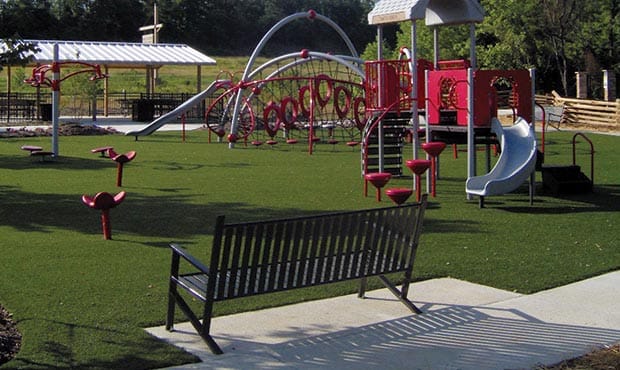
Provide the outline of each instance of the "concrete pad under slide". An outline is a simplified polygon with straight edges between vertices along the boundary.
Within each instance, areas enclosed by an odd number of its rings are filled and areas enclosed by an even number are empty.
[[[214,318],[211,334],[226,353],[214,356],[188,323],[175,325],[175,332],[168,332],[162,327],[146,329],[153,335],[198,356],[204,362],[174,367],[169,369],[401,369],[527,369],[540,364],[550,364],[586,353],[603,345],[620,342],[620,311],[616,309],[620,296],[620,270],[581,282],[529,295],[523,295],[449,278],[434,279],[413,284],[408,295],[425,313],[421,315],[412,314],[386,289],[368,292],[366,300],[352,295]]]

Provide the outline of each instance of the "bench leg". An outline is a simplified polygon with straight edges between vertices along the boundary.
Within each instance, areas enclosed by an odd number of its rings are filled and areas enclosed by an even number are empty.
[[[165,328],[169,331],[172,331],[174,323],[175,307],[175,298],[178,294],[177,288],[175,280],[178,279],[180,260],[180,256],[176,253],[172,252],[171,268],[169,284],[168,305],[167,315]]]
[[[360,278],[360,283],[358,293],[358,298],[364,298],[367,285],[367,278],[363,277],[364,278]]]
[[[408,308],[415,313],[420,314],[423,312],[417,307],[416,307],[414,303],[410,301],[407,297],[408,283],[405,283],[406,286],[404,286],[402,291],[397,289],[385,276],[381,275],[379,277],[383,284]]]
[[[209,335],[213,302],[210,301],[205,303],[202,323],[200,320],[181,296],[178,291],[176,279],[178,279],[180,255],[173,251],[172,255],[170,283],[169,287],[168,308],[165,329],[172,332],[174,324],[175,308],[177,304],[190,321],[192,325],[210,349],[213,354],[222,354],[223,352],[212,337]]]
[[[190,322],[200,336],[207,345],[213,354],[219,355],[220,354],[224,354],[222,350],[209,333],[210,317],[205,316],[202,323],[183,299],[178,295],[170,298],[179,306],[179,308],[183,311],[190,321]]]
[[[175,309],[176,305],[174,297],[177,293],[176,290],[176,286],[173,287],[174,283],[170,282],[170,289],[168,297],[168,308],[167,313],[166,324],[165,326],[166,330],[171,331],[173,330],[174,322]]]

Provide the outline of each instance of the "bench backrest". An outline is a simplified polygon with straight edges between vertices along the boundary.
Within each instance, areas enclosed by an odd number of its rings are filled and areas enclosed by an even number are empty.
[[[217,219],[210,264],[211,277],[207,287],[207,296],[212,297],[215,301],[269,292],[299,288],[402,271],[411,271],[416,253],[426,201],[425,195],[420,203],[413,203],[400,206],[316,215],[306,217],[231,224],[226,224],[223,215]]]

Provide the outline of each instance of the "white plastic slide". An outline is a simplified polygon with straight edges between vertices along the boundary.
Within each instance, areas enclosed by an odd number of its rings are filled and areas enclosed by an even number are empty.
[[[466,183],[466,193],[473,195],[481,196],[481,207],[483,197],[488,196],[505,194],[513,191],[526,181],[535,170],[537,148],[535,134],[530,128],[529,124],[523,118],[519,117],[513,126],[503,128],[500,122],[495,117],[492,122],[492,131],[496,133],[501,146],[501,154],[496,164],[490,172],[484,175],[469,178]]]
[[[186,112],[198,104],[209,95],[215,92],[222,81],[214,81],[207,89],[193,96],[173,110],[164,114],[145,126],[145,127],[139,130],[131,131],[128,132],[124,135],[131,136],[144,136],[152,133],[167,123],[176,120],[178,116]]]

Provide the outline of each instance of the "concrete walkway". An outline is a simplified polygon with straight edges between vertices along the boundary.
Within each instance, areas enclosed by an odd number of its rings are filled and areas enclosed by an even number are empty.
[[[179,324],[171,334],[162,327],[146,329],[149,333],[198,356],[203,362],[170,368],[173,369],[418,369],[530,369],[539,364],[548,365],[584,354],[602,346],[620,342],[620,270],[580,282],[530,295],[522,295],[450,278],[435,279],[413,284],[409,296],[425,313],[421,315],[413,315],[385,289],[369,292],[365,300],[352,295],[215,318],[212,325],[212,334],[225,353],[218,356],[211,353],[189,324]]]

